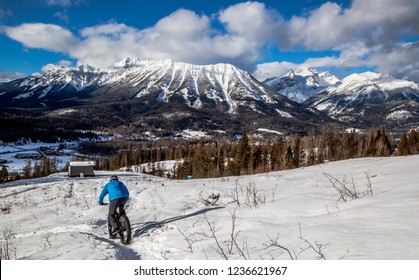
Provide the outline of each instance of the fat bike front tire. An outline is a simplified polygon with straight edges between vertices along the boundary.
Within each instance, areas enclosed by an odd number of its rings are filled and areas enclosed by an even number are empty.
[[[132,239],[131,226],[130,222],[127,216],[125,215],[121,215],[119,219],[120,226],[121,226],[119,234],[121,242],[125,245],[129,245],[130,244]]]

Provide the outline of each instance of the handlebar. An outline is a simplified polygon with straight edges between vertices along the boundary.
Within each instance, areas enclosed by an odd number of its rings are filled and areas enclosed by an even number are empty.
[[[101,206],[108,206],[110,204],[108,203],[102,203]]]

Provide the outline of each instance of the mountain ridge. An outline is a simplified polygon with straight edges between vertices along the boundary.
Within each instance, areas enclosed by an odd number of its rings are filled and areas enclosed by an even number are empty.
[[[63,115],[61,109],[74,108],[65,114],[67,118],[78,118],[83,111],[83,118],[94,118],[93,114],[103,115],[101,110],[112,116],[120,126],[125,121],[118,115],[127,114],[126,121],[149,122],[156,123],[156,117],[152,114],[177,116],[174,126],[179,126],[182,122],[192,127],[195,121],[206,127],[203,123],[211,123],[210,127],[227,128],[230,119],[234,120],[240,127],[248,129],[274,129],[282,131],[308,130],[328,122],[337,122],[356,127],[385,126],[392,128],[409,126],[414,128],[419,122],[419,86],[413,82],[397,79],[389,75],[372,72],[354,73],[340,80],[329,72],[320,72],[314,68],[303,68],[292,70],[280,77],[275,77],[259,82],[249,73],[230,64],[223,63],[208,65],[197,65],[169,60],[148,59],[146,60],[127,58],[106,68],[97,68],[87,65],[81,65],[74,67],[56,67],[49,70],[44,74],[35,73],[27,77],[0,84],[0,106],[4,108],[26,109],[37,108],[49,116],[56,114]],[[266,125],[256,128],[257,123]],[[101,126],[107,125],[100,120]],[[168,126],[160,122],[160,126]]]
[[[43,74],[34,74],[25,78],[6,83],[0,84],[0,94],[1,107],[19,110],[35,108],[41,112],[36,117],[42,116],[68,118],[68,122],[83,119],[85,124],[93,120],[97,121],[97,126],[106,127],[111,120],[118,126],[133,126],[137,127],[152,126],[157,129],[178,129],[193,128],[229,129],[229,126],[241,130],[264,128],[288,132],[301,132],[311,127],[316,127],[331,120],[314,109],[307,108],[264,86],[249,73],[230,64],[196,65],[168,60],[143,60],[127,58],[109,67],[101,69],[85,65],[67,68],[63,67],[54,68]],[[61,109],[73,108],[63,114]],[[168,115],[176,117],[168,119],[161,118]]]

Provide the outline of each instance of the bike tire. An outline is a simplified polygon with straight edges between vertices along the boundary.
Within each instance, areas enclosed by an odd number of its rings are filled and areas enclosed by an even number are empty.
[[[121,228],[120,233],[119,233],[121,241],[124,245],[129,245],[131,242],[132,238],[131,225],[129,220],[127,216],[126,215],[122,215],[119,217],[119,221]]]

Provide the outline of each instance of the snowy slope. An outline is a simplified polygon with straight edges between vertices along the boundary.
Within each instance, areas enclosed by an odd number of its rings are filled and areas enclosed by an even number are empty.
[[[138,60],[126,59],[125,61],[118,63],[112,67],[113,71],[108,78],[104,81],[102,85],[116,87],[122,86],[126,88],[128,84],[136,94],[136,98],[156,93],[159,101],[168,102],[173,96],[180,96],[188,106],[196,108],[202,108],[205,103],[225,103],[230,113],[235,112],[238,105],[242,101],[248,99],[270,103],[275,102],[258,82],[246,72],[228,64],[202,65],[196,65],[179,62],[175,62],[169,59],[163,60]]]
[[[294,170],[249,176],[199,180],[172,180],[131,173],[120,173],[121,180],[127,184],[131,192],[131,198],[126,209],[132,223],[133,243],[124,247],[119,240],[110,240],[107,235],[106,224],[107,208],[96,204],[97,198],[110,173],[99,172],[96,178],[68,178],[63,174],[57,174],[45,179],[15,182],[1,186],[0,193],[2,208],[0,227],[2,231],[2,242],[6,242],[4,233],[10,233],[9,245],[17,259],[222,259],[221,248],[229,259],[243,259],[240,250],[249,259],[290,259],[290,255],[278,246],[270,246],[275,239],[279,245],[289,249],[294,259],[316,259],[320,256],[311,249],[304,250],[311,244],[322,249],[325,259],[419,259],[418,219],[419,207],[418,171],[419,156],[404,157],[370,158],[349,160]],[[364,172],[368,172],[374,195],[346,202],[339,201],[337,193],[323,173],[330,174],[342,180],[344,175],[349,181],[353,178],[359,191],[365,191],[368,183]],[[212,193],[221,193],[221,198],[215,206],[206,206],[199,202]],[[254,203],[246,202],[246,189],[257,189],[256,195],[261,201],[257,207]],[[231,246],[232,225],[235,221],[234,235],[237,246]],[[232,200],[238,198],[240,206]],[[211,226],[215,232],[211,235]],[[216,246],[216,238],[220,245]],[[236,189],[239,195],[234,195]]]

